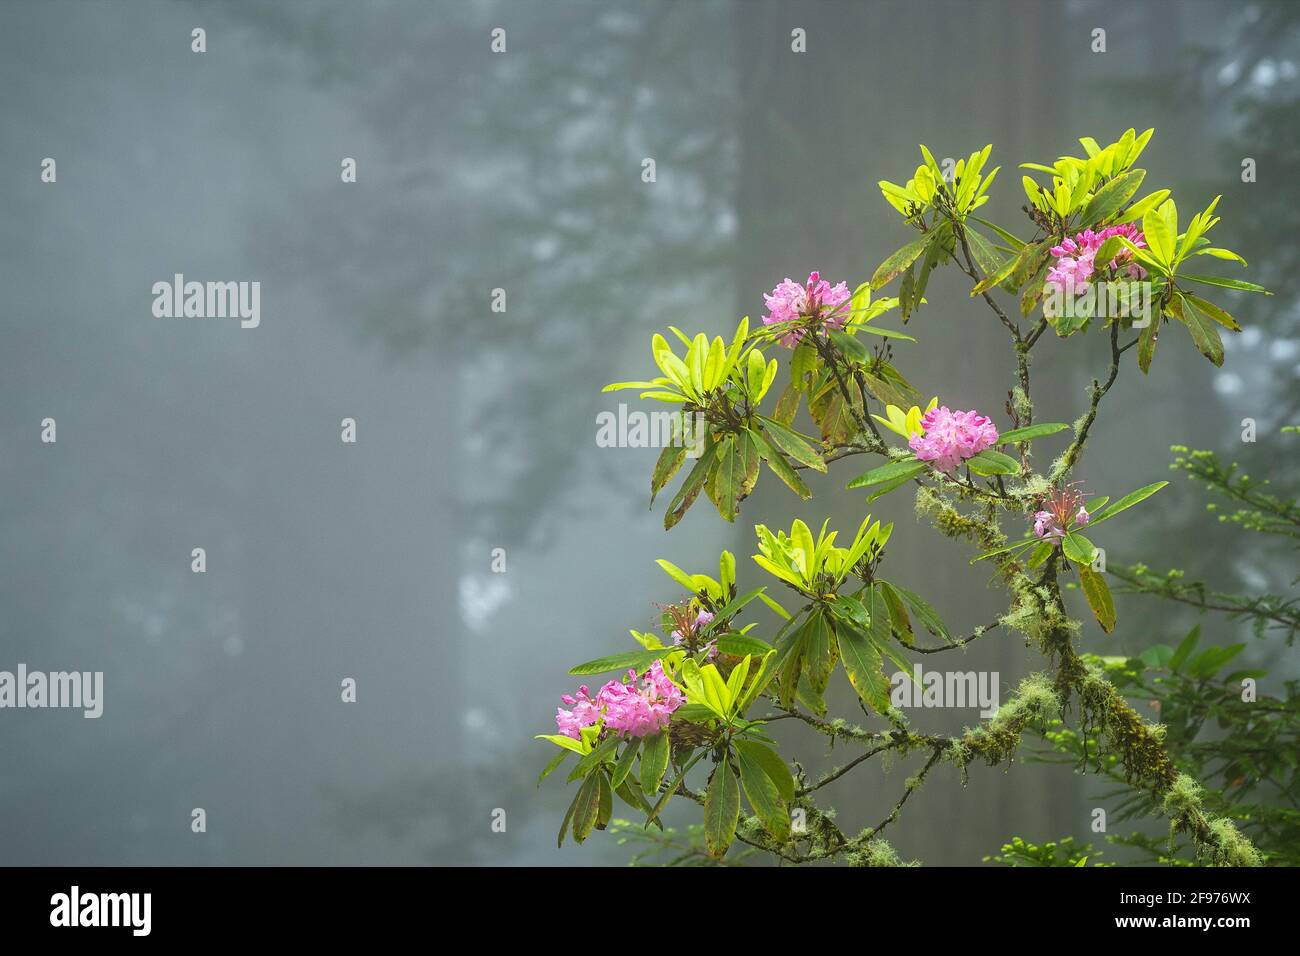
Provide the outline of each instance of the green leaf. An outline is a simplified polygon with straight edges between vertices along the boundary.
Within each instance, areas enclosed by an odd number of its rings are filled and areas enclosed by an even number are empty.
[[[563,818],[557,838],[557,848],[562,847],[566,834],[571,831],[571,826],[581,793],[580,789],[570,804]]]
[[[733,599],[715,613],[715,621],[720,621],[732,617],[753,600],[760,597],[765,588],[761,586]]]
[[[1102,575],[1095,571],[1088,564],[1075,564],[1081,581],[1081,587],[1096,618],[1105,633],[1109,634],[1113,632],[1116,622],[1116,613],[1111,593]]]
[[[998,273],[1007,265],[1008,261],[1014,263],[1018,256],[1008,257],[998,251],[988,240],[975,230],[967,228],[964,233],[976,263],[985,275],[993,275]]]
[[[869,349],[853,335],[839,330],[829,330],[829,338],[849,360],[860,365],[869,363],[872,357]]]
[[[1027,567],[1031,569],[1036,568],[1040,566],[1047,561],[1054,551],[1054,546],[1047,541],[1043,541],[1032,551],[1026,561]]]
[[[575,765],[568,778],[570,782],[584,776],[590,775],[593,770],[603,764],[606,759],[612,756],[619,742],[619,738],[615,735],[611,734]]]
[[[1041,423],[1010,430],[999,436],[998,444],[1007,444],[1025,442],[1057,433],[1068,428],[1066,423]]]
[[[1177,238],[1177,218],[1176,207],[1172,199],[1167,199],[1159,208],[1146,213],[1143,218],[1142,229],[1147,246],[1151,254],[1159,263],[1168,266],[1172,258]]]
[[[738,499],[745,479],[746,467],[743,448],[738,436],[728,436],[722,443],[717,474],[717,502],[720,515],[729,522],[734,521],[737,513]]]
[[[796,417],[803,393],[797,386],[797,382],[792,379],[787,385],[778,400],[771,419],[782,423],[788,426]]]
[[[1210,247],[1212,248],[1197,249],[1192,255],[1209,255],[1215,258],[1236,262],[1243,266],[1247,265],[1246,261],[1238,254],[1228,249]],[[1204,242],[1209,240],[1201,240]]]
[[[806,336],[793,351],[789,365],[792,382],[799,388],[803,388],[807,377],[816,372],[819,359],[817,351],[811,339]]]
[[[895,586],[882,580],[877,582],[887,608],[892,628],[897,632],[904,643],[910,645],[914,642],[914,633],[905,603]]]
[[[729,593],[731,587],[735,582],[735,572],[736,568],[734,555],[730,551],[724,550],[720,553],[719,566],[719,579],[722,590]]]
[[[714,708],[721,718],[730,715],[731,695],[730,690],[722,678],[715,665],[706,665],[699,670],[704,691],[704,703]]]
[[[538,786],[555,770],[560,766],[567,757],[570,750],[561,748],[547,764],[538,777]]]
[[[650,666],[653,661],[661,657],[670,650],[661,648],[656,650],[647,650],[631,651],[596,659],[571,668],[568,673],[573,676],[585,676],[629,669],[634,669],[639,672]]]
[[[632,388],[645,389],[650,389],[661,388],[666,384],[666,380],[662,380],[657,382],[651,381],[633,381],[613,383],[605,386],[601,391],[604,393]]]
[[[572,823],[572,830],[575,841],[580,844],[584,842],[597,822],[601,807],[601,784],[604,774],[592,774],[585,779],[579,791],[575,802]]]
[[[716,767],[706,795],[704,807],[704,830],[707,849],[712,856],[721,857],[733,841],[738,820],[740,805],[739,787],[735,776],[725,757]]]
[[[1021,468],[1021,462],[1003,453],[988,449],[980,452],[966,461],[972,472],[983,476],[1000,475],[1019,475]]]
[[[806,621],[778,645],[778,652],[774,662],[778,683],[778,699],[781,706],[787,709],[792,706],[797,690],[799,674],[806,645]]]
[[[596,824],[596,829],[605,830],[612,816],[613,804],[613,791],[606,773],[602,771],[594,775],[598,781],[599,786],[598,803],[598,810]]]
[[[919,238],[907,244],[892,254],[877,268],[870,282],[870,286],[873,291],[881,288],[904,270],[923,253],[934,235],[930,233]]]
[[[825,713],[825,705],[821,698],[828,684],[838,656],[832,623],[824,612],[816,609],[809,617],[805,630],[805,650],[802,663],[802,674],[820,706],[812,708],[820,715]]]
[[[759,595],[759,599],[774,613],[788,622],[792,619],[790,613],[781,605],[765,593]]]
[[[1174,654],[1168,662],[1168,666],[1171,671],[1176,673],[1198,643],[1200,636],[1200,625],[1198,624],[1188,633],[1175,650]]]
[[[707,479],[719,452],[719,443],[713,443],[707,448],[697,461],[670,504],[665,514],[664,525],[666,531],[679,522],[698,496]]]
[[[765,570],[782,580],[801,589],[805,585],[797,571],[778,564],[760,553],[752,556],[755,563]]]
[[[836,617],[865,631],[871,627],[871,618],[864,604],[856,596],[845,594],[839,594],[827,606]]]
[[[1201,312],[1216,322],[1233,331],[1242,331],[1241,327],[1231,315],[1212,303],[1198,296],[1184,292],[1183,299],[1194,306]]]
[[[854,479],[847,485],[848,489],[868,487],[901,478],[904,482],[927,469],[927,463],[913,459],[891,462],[873,469]]]
[[[649,798],[658,792],[667,768],[669,752],[669,734],[665,731],[643,737],[641,753],[641,784],[643,793]]]
[[[1145,176],[1145,171],[1141,169],[1133,169],[1113,179],[1095,193],[1085,206],[1081,215],[1080,228],[1088,228],[1104,222],[1117,213],[1136,192]]]
[[[719,651],[726,654],[737,657],[751,656],[760,657],[774,650],[769,644],[757,638],[743,634],[731,633],[717,638],[716,645]]]
[[[579,740],[564,735],[556,734],[549,734],[545,735],[536,735],[534,739],[542,739],[553,743],[567,751],[570,751],[584,756],[587,752]]]
[[[732,741],[737,752],[745,757],[761,768],[774,783],[782,799],[789,803],[793,801],[795,796],[795,781],[787,765],[771,747],[755,741],[738,738]]]
[[[639,792],[626,781],[615,787],[615,791],[624,802],[638,811],[649,815],[652,809]],[[658,824],[661,829],[663,824]]]
[[[673,720],[684,720],[697,724],[705,724],[718,719],[716,715],[712,709],[703,704],[688,703],[679,707],[673,714]]]
[[[894,366],[887,362],[879,362],[863,370],[863,376],[871,394],[884,404],[893,404],[903,409],[915,404],[921,404],[921,397],[919,393]],[[859,404],[855,398],[855,406]]]
[[[1007,553],[1025,548],[1039,542],[1038,538],[1030,536],[1016,541],[1009,545],[985,552],[972,559],[970,563],[973,564],[998,555]]]
[[[699,590],[691,576],[675,565],[665,559],[657,559],[656,562],[666,574],[678,584],[693,594]]]
[[[628,776],[634,764],[642,739],[634,737],[629,740],[614,769],[610,783],[613,788],[617,789]]]
[[[1184,670],[1191,676],[1197,678],[1209,678],[1244,650],[1246,646],[1244,642],[1224,647],[1209,647],[1191,659]]]
[[[746,796],[756,815],[770,835],[782,843],[788,838],[791,824],[787,807],[775,783],[765,770],[743,750],[737,748],[736,753],[741,782]]]
[[[1025,243],[1010,232],[992,222],[977,216],[969,216],[970,219],[977,222],[995,232],[1001,238],[1016,250],[1020,250],[1024,247]]]
[[[784,425],[771,419],[761,418],[765,434],[772,444],[788,454],[798,462],[823,473],[828,469],[822,457],[803,437]]]
[[[690,381],[697,395],[702,395],[706,391],[705,384],[705,366],[709,349],[709,342],[707,336],[702,332],[697,334],[689,349],[685,360],[689,371]]]
[[[923,599],[918,595],[896,584],[891,584],[891,586],[906,603],[916,617],[929,632],[947,642],[951,642],[951,633],[934,609]]]
[[[1066,557],[1077,564],[1090,565],[1096,556],[1096,549],[1092,542],[1081,534],[1070,532],[1062,540],[1062,550]]]
[[[867,596],[870,604],[870,628],[867,633],[868,638],[882,655],[890,660],[902,671],[911,673],[910,663],[898,653],[893,644],[891,628],[893,621],[888,609],[888,602],[883,596],[880,582],[875,582]]]
[[[659,492],[676,473],[680,468],[686,457],[688,449],[684,444],[680,446],[670,445],[664,448],[659,457],[652,474],[651,487],[651,501],[652,505]]]
[[[842,622],[835,630],[838,640],[841,658],[850,682],[862,700],[878,713],[886,713],[889,709],[889,681],[883,671],[881,653],[860,629]]]
[[[882,337],[903,340],[913,342],[917,342],[916,338],[900,331],[872,325],[864,325],[859,327],[861,331]]]
[[[704,391],[715,389],[720,384],[726,361],[726,347],[720,337],[714,337],[706,355],[703,379],[704,379]]]
[[[1104,521],[1108,520],[1116,514],[1140,502],[1168,485],[1169,481],[1159,481],[1143,487],[1109,504],[1098,513],[1092,516],[1088,526],[1092,526]]]
[[[676,393],[663,390],[653,390],[640,393],[639,398],[681,404],[687,400],[681,395]]]
[[[759,668],[751,680],[748,687],[741,694],[735,705],[735,710],[737,714],[743,715],[754,702],[765,690],[776,674],[775,661],[778,653],[774,650],[763,655]]]
[[[931,273],[946,257],[953,243],[952,228],[951,223],[945,220],[935,231],[935,237],[927,249],[914,283],[910,300],[905,301],[900,297],[903,323],[907,322],[910,315],[923,303]]]
[[[761,454],[767,462],[770,470],[775,474],[792,490],[802,499],[806,500],[812,497],[812,492],[796,471],[779,451],[772,447],[765,436],[756,429],[749,432],[758,447]]]
[[[1221,367],[1224,361],[1224,349],[1222,340],[1213,320],[1200,311],[1192,302],[1183,297],[1174,299],[1170,304],[1172,313],[1186,325],[1198,350],[1216,366]]]
[[[1273,295],[1265,287],[1256,284],[1240,280],[1184,273],[1180,272],[1177,277],[1180,280],[1189,280],[1223,288]]]
[[[1147,375],[1154,356],[1163,319],[1158,314],[1150,318],[1148,325],[1141,330],[1138,341],[1138,364],[1141,371]]]
[[[875,486],[865,499],[867,503],[870,503],[907,483],[912,480],[914,476],[910,475],[904,475],[887,481]]]
[[[1168,645],[1156,644],[1145,649],[1137,658],[1147,666],[1153,668],[1164,668],[1172,657],[1174,652]]]
[[[1010,259],[995,273],[987,276],[976,284],[971,291],[971,297],[1011,279],[1016,286],[1022,284],[1019,280],[1031,271],[1037,271],[1037,261],[1046,254],[1047,247],[1039,242],[1024,245],[1015,257]]]

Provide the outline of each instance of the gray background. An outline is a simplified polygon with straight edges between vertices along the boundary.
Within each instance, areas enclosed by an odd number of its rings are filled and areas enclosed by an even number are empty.
[[[1077,151],[1076,137],[1158,128],[1143,161],[1150,187],[1173,186],[1185,218],[1222,192],[1220,238],[1281,294],[1234,308],[1251,331],[1230,341],[1227,367],[1217,373],[1180,334],[1167,335],[1149,379],[1125,371],[1081,471],[1095,492],[1117,494],[1164,476],[1171,442],[1184,441],[1282,468],[1277,443],[1242,448],[1238,421],[1256,416],[1263,436],[1296,416],[1296,6],[1284,3],[768,2],[14,3],[0,4],[0,191],[4,334],[0,357],[0,668],[104,670],[105,713],[0,711],[0,864],[613,863],[628,856],[607,837],[557,853],[553,835],[569,795],[558,778],[535,790],[556,705],[572,663],[619,649],[677,592],[652,559],[708,571],[729,546],[752,583],[752,523],[802,517],[855,528],[862,506],[838,469],[803,506],[767,476],[733,528],[700,503],[670,536],[644,504],[654,451],[597,449],[594,415],[618,403],[599,386],[649,373],[648,336],[669,324],[721,333],[762,312],[762,291],[813,268],[854,285],[908,237],[873,183],[906,178],[924,141],[942,158],[994,143],[994,216],[1018,228],[1018,163]],[[1097,784],[1066,769],[1017,764],[1012,770],[973,768],[964,791],[951,770],[938,770],[889,835],[902,854],[932,863],[974,863],[1015,833],[1037,841],[1086,832]],[[949,271],[936,278],[899,365],[925,393],[999,416],[1012,368],[998,328]],[[1226,587],[1281,586],[1291,558],[1252,551],[1196,521],[1201,499],[1181,480],[1104,541],[1113,560],[1180,563]],[[875,509],[900,524],[890,548],[890,577],[928,593],[956,631],[988,621],[1003,605],[987,576],[911,516],[908,496],[898,493]],[[152,318],[150,285],[178,271],[191,278],[262,281],[262,326]],[[1034,355],[1039,418],[1072,422],[1106,353],[1096,337],[1043,343]],[[1124,598],[1117,636],[1086,629],[1085,646],[1117,654],[1182,636],[1191,617]],[[853,829],[873,822],[897,798],[906,769],[861,769],[825,791]],[[999,670],[1005,691],[1040,661],[1006,633],[943,665]],[[786,732],[783,746],[824,767],[816,739]],[[918,727],[955,730],[976,715],[919,713]],[[343,156],[359,160],[359,183],[339,183]],[[339,442],[342,417],[359,420],[358,444]],[[43,417],[58,419],[58,444],[38,442]],[[1243,156],[1259,161],[1259,183],[1239,182]],[[507,29],[508,53],[489,53],[489,30]],[[207,548],[208,573],[190,573],[190,549]],[[807,29],[808,53],[790,53],[791,28]],[[190,833],[191,808],[207,809],[208,833]],[[342,678],[358,680],[358,703],[339,702]],[[641,158],[656,158],[659,182],[641,183]],[[58,160],[57,185],[38,179],[45,156]],[[489,572],[493,547],[507,549],[507,574]],[[1236,628],[1207,619],[1209,637],[1227,642]],[[489,311],[492,288],[508,290],[508,312]],[[1107,29],[1108,53],[1089,52],[1094,27]],[[190,52],[190,29],[202,26],[209,51]],[[509,813],[505,835],[489,830],[496,807]]]

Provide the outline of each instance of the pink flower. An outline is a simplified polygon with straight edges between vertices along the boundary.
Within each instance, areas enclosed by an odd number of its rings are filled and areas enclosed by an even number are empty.
[[[594,699],[589,696],[589,688],[585,684],[579,688],[576,696],[562,695],[562,702],[572,707],[572,711],[567,711],[562,708],[557,709],[556,722],[560,733],[575,739],[580,739],[582,728],[595,723],[600,718],[600,703],[598,699]]]
[[[639,687],[636,672],[630,669],[624,682],[611,681],[602,688],[598,696],[605,709],[605,726],[616,732],[641,737],[663,730],[668,724],[672,713],[686,701],[681,691],[663,671],[661,662],[656,660],[642,677]]]
[[[1084,504],[1085,494],[1071,485],[1061,488],[1052,490],[1043,503],[1043,509],[1035,513],[1033,527],[1035,535],[1040,538],[1058,541],[1075,528],[1084,526],[1089,522],[1090,516]]]
[[[910,437],[909,444],[919,460],[932,462],[937,470],[949,475],[953,473],[961,462],[994,445],[998,439],[998,431],[989,418],[980,415],[974,411],[951,411],[946,405],[928,410],[921,420],[922,431]]]
[[[765,325],[792,323],[822,327],[826,329],[841,329],[850,316],[845,306],[853,296],[844,281],[832,286],[815,271],[810,273],[806,286],[801,286],[787,277],[764,297],[769,313],[761,318]],[[788,332],[780,339],[783,345],[792,348],[802,340],[806,329],[790,327]]]
[[[556,721],[560,734],[580,740],[582,728],[595,724],[604,716],[604,727],[639,738],[667,727],[671,714],[686,701],[682,692],[663,671],[661,662],[656,659],[642,677],[638,687],[636,671],[629,670],[624,681],[611,680],[592,698],[586,685],[582,686],[574,696],[564,695],[561,700],[573,710],[558,709]]]
[[[1126,273],[1132,279],[1144,279],[1147,272],[1132,260],[1132,253],[1124,248],[1108,263],[1098,264],[1094,262],[1096,253],[1105,240],[1113,236],[1123,236],[1139,248],[1146,248],[1144,236],[1135,223],[1127,223],[1106,228],[1098,232],[1088,229],[1072,238],[1067,238],[1059,245],[1051,249],[1049,253],[1057,259],[1046,275],[1046,282],[1059,288],[1068,294],[1083,290],[1101,268],[1108,272],[1107,278]]]

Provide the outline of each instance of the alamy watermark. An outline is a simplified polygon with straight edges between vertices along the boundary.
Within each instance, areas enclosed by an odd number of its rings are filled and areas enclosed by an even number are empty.
[[[242,328],[257,328],[260,323],[260,281],[186,281],[183,274],[177,273],[171,282],[159,281],[154,283],[151,290],[154,297],[152,312],[156,318],[238,318]]]
[[[1150,325],[1152,310],[1153,284],[1145,279],[1115,281],[1075,283],[1046,283],[1042,302],[1044,317],[1050,320],[1064,318],[1076,319],[1095,318],[1131,318],[1133,328],[1144,328]]]
[[[707,421],[703,413],[670,411],[646,412],[639,410],[629,411],[625,404],[620,402],[617,413],[606,409],[596,415],[597,430],[596,439],[597,447],[646,448],[686,447],[688,457],[697,458],[702,454],[707,428]]]
[[[82,709],[84,718],[99,718],[103,711],[103,672],[29,672],[25,664],[19,663],[15,672],[0,671],[0,708],[32,709],[57,708]]]
[[[54,927],[129,927],[135,937],[149,936],[151,930],[151,892],[103,893],[82,892],[79,886],[73,885],[68,893],[57,893],[51,896],[50,925]]]
[[[993,717],[999,706],[999,673],[983,671],[952,672],[924,671],[919,662],[914,665],[913,674],[897,671],[891,678],[891,703],[898,708],[980,708],[980,715],[985,718]]]

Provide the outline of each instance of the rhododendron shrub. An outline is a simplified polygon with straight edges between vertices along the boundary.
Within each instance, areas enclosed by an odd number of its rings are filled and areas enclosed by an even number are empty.
[[[1218,199],[1183,225],[1168,189],[1139,195],[1146,173],[1134,165],[1153,133],[1128,131],[1107,147],[1083,137],[1083,155],[1024,165],[1027,223],[1005,228],[980,216],[1000,168],[987,169],[991,146],[970,154],[945,177],[929,150],[905,185],[881,181],[882,195],[916,234],[853,289],[811,271],[804,283],[785,278],[765,294],[761,326],[742,319],[729,340],[670,328],[650,343],[657,377],[611,385],[675,407],[682,421],[705,422],[698,457],[679,445],[663,449],[650,478],[651,503],[685,470],[664,514],[667,531],[703,496],[725,521],[734,521],[766,469],[803,501],[812,494],[801,473],[864,456],[872,465],[844,484],[868,503],[907,486],[936,531],[952,541],[954,566],[922,583],[899,581],[887,560],[914,533],[865,517],[851,533],[793,518],[788,531],[756,525],[751,565],[722,552],[716,578],[659,561],[681,593],[662,613],[658,632],[631,631],[635,646],[572,667],[575,677],[618,673],[593,695],[586,685],[562,697],[544,779],[572,757],[568,778],[577,787],[559,831],[580,842],[609,825],[617,802],[632,808],[646,827],[661,827],[664,807],[675,798],[699,804],[707,852],[721,857],[737,840],[789,863],[825,860],[872,864],[899,860],[881,835],[935,766],[1009,763],[1024,733],[1070,715],[1096,735],[1103,759],[1194,843],[1205,862],[1235,864],[1258,859],[1233,824],[1187,803],[1195,788],[1163,749],[1163,729],[1145,722],[1113,687],[1099,661],[1118,617],[1093,537],[1106,535],[1105,523],[1159,491],[1167,482],[1153,481],[1114,498],[1082,491],[1084,452],[1106,395],[1125,365],[1148,372],[1163,332],[1178,329],[1215,365],[1223,363],[1222,330],[1239,331],[1237,320],[1205,296],[1212,290],[1265,291],[1244,281],[1191,271],[1202,256],[1244,265],[1236,254],[1210,244]],[[1009,346],[1015,369],[1005,409],[972,409],[966,396],[941,390],[922,409],[923,393],[906,376],[907,349],[925,337],[898,330],[923,313],[931,274],[941,267],[958,271]],[[943,652],[1013,631],[1043,665],[985,722],[956,736],[917,733],[892,703],[886,667],[911,674],[915,655]],[[1036,421],[1031,392],[1031,356],[1046,343],[1070,353],[1075,335],[1096,333],[1110,340],[1110,360],[1074,425]],[[858,834],[845,833],[820,803],[822,788],[887,752],[919,763],[888,817]],[[1005,590],[1008,608],[992,627],[950,627],[924,597],[925,587],[979,561]],[[861,754],[821,779],[810,778],[772,732],[777,720],[794,720]],[[847,680],[873,725],[863,728],[830,717],[825,696],[833,680]],[[1096,295],[1082,313],[1049,309],[1045,298],[1067,287],[1102,287],[1127,283],[1121,296]],[[1062,591],[1075,580],[1098,630],[1072,619]],[[1133,282],[1151,310],[1134,310]],[[896,281],[897,296],[874,294]]]

